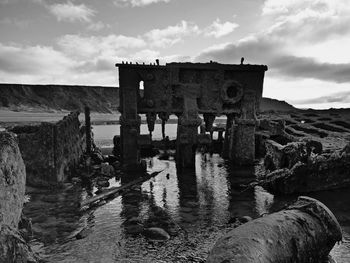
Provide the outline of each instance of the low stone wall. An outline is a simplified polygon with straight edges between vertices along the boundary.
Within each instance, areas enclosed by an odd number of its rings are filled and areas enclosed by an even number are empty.
[[[80,112],[73,112],[56,123],[45,123],[35,126],[17,126],[11,130],[17,134],[20,149],[26,167],[27,177],[27,185],[40,186],[54,185],[63,182],[66,178],[70,169],[77,165],[81,156],[85,148],[85,129],[82,127],[78,118]]]

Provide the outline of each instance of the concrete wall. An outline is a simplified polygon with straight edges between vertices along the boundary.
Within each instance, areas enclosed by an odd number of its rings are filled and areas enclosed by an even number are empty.
[[[27,176],[27,185],[41,186],[57,184],[62,182],[66,179],[70,169],[74,167],[79,161],[85,148],[85,137],[84,130],[80,123],[78,118],[79,112],[73,112],[56,123],[45,123],[35,126],[22,126],[16,127],[11,130],[17,134],[19,145],[26,168]]]

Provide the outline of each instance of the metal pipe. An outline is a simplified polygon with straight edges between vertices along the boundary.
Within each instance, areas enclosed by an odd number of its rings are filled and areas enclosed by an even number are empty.
[[[330,210],[323,204],[317,200],[307,197],[299,197],[295,203],[283,210],[251,221],[234,229],[218,240],[211,251],[207,261],[209,263],[237,262],[241,263],[250,262],[268,263],[277,262],[281,263],[294,262],[322,262],[327,256],[337,241],[341,241],[342,237],[341,229],[337,220]]]

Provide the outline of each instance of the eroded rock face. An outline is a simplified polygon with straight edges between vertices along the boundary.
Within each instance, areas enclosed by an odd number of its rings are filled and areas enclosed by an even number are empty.
[[[326,154],[312,155],[308,156],[307,160],[299,161],[290,168],[286,168],[278,169],[266,175],[260,183],[265,189],[275,194],[282,194],[303,193],[345,187],[350,185],[350,179],[349,175],[350,165],[350,154],[346,153],[347,145],[343,150],[334,152],[331,154]]]
[[[265,146],[266,148],[265,165],[267,169],[272,171],[276,169],[281,169],[286,168],[291,169],[296,163],[301,162],[306,162],[311,154],[322,154],[322,145],[320,142],[313,140],[307,140],[287,143],[286,145],[282,145],[272,140],[266,140]]]
[[[20,153],[14,133],[0,132],[0,262],[36,262],[37,258],[18,231],[18,226],[23,206],[25,190],[25,185],[26,177],[25,166]]]
[[[14,135],[9,133],[1,132],[0,135],[0,224],[5,224],[12,227],[17,228],[23,206],[25,190],[25,184],[26,176],[24,163]]]

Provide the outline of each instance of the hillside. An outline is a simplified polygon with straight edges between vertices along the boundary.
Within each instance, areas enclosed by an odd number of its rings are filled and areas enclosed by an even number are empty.
[[[115,87],[85,86],[51,85],[32,85],[10,84],[0,84],[0,108],[5,108],[16,111],[22,111],[35,110],[39,111],[62,110],[78,110],[83,111],[85,105],[90,107],[92,111],[106,113],[116,111],[119,104],[119,89]],[[261,111],[290,111],[297,110],[293,106],[283,101],[267,98],[263,98],[261,102]]]
[[[287,111],[294,111],[298,110],[298,109],[287,103],[287,102],[269,98],[262,98],[260,105],[260,109],[262,112],[271,111],[276,111],[280,112]]]
[[[118,88],[112,87],[86,86],[49,85],[32,85],[10,84],[0,84],[0,108],[8,108],[15,111],[38,110],[78,110],[83,111],[85,105],[89,106],[93,111],[108,113],[106,112],[116,111],[119,104]]]

